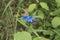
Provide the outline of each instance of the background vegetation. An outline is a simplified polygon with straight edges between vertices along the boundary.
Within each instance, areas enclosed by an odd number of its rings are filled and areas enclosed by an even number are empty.
[[[60,40],[60,0],[0,0],[0,40]],[[21,18],[24,16],[29,16],[29,15],[34,17],[36,21],[32,22],[27,22]]]

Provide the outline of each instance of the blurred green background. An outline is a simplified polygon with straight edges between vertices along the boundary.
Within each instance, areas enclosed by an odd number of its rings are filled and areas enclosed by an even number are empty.
[[[0,0],[0,40],[60,40],[60,0]],[[24,16],[29,16],[29,15],[34,17],[36,21],[37,22],[27,22],[21,18]]]

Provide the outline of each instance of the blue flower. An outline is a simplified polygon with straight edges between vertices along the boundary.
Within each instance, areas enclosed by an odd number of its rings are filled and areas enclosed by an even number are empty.
[[[34,17],[30,16],[24,16],[21,18],[27,22],[32,22],[36,19]]]

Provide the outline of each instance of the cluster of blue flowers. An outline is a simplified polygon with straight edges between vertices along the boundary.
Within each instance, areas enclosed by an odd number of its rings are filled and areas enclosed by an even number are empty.
[[[35,21],[35,18],[31,16],[24,16],[21,18],[27,22],[31,22]]]

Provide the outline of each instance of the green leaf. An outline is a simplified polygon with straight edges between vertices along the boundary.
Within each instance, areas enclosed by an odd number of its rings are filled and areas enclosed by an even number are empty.
[[[32,38],[30,34],[30,33],[24,31],[22,32],[18,32],[14,34],[14,40],[32,40]]]
[[[57,3],[58,8],[60,5],[60,0],[55,0]]]
[[[60,17],[54,17],[52,21],[52,24],[54,28],[57,28],[60,24]]]
[[[38,13],[41,19],[44,19],[44,14],[40,9]]]
[[[60,35],[60,29],[56,29],[54,30],[53,30],[59,37]]]
[[[60,36],[56,35],[54,40],[60,40]]]
[[[47,10],[49,10],[49,8],[47,4],[48,3],[42,2],[40,2],[41,7]]]
[[[28,28],[28,25],[26,25],[26,21],[25,21],[21,19],[19,20],[18,18],[17,21],[23,25],[27,28]]]
[[[52,16],[54,16],[56,15],[52,12],[50,12],[51,17]]]
[[[39,3],[39,0],[36,0],[37,3]]]
[[[49,40],[49,39],[42,37],[38,38],[40,37],[37,37],[32,40]]]
[[[50,30],[47,30],[43,32],[44,35],[48,35],[52,36],[54,33],[54,32]]]
[[[56,0],[57,3],[60,3],[60,0]]]
[[[30,4],[28,8],[28,12],[31,12],[35,10],[36,8],[36,4]]]
[[[42,19],[44,19],[44,14],[40,9],[38,12],[38,16]]]
[[[13,16],[15,17],[19,17],[20,15],[18,13]]]
[[[60,15],[60,8],[58,9],[54,10],[56,11],[50,12],[51,17],[52,16]]]
[[[52,25],[48,22],[50,21],[45,21],[45,25],[46,27],[50,27]]]

